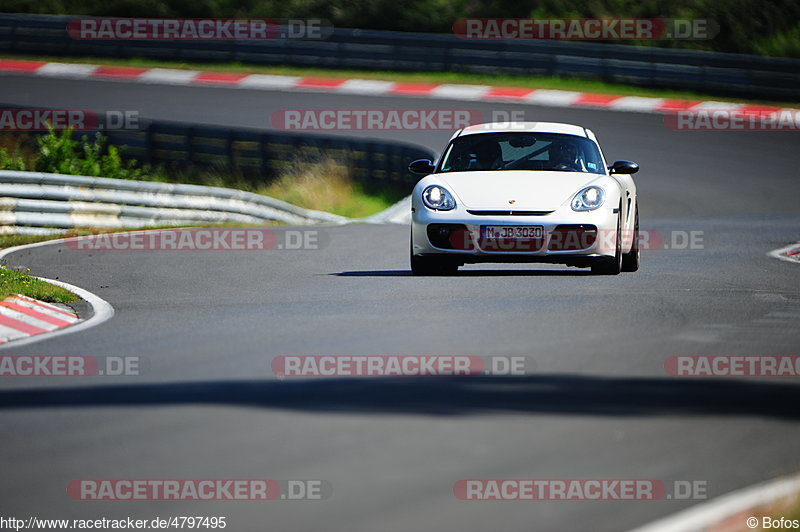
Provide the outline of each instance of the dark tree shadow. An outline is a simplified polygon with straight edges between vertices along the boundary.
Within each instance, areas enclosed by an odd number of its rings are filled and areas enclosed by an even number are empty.
[[[553,270],[521,269],[517,270],[505,269],[497,269],[465,270],[461,269],[456,273],[452,275],[448,275],[443,277],[501,277],[506,276],[529,277],[565,277],[588,276],[593,275],[590,270],[586,269]],[[354,277],[412,277],[411,270],[365,270],[363,271],[346,271],[328,274],[333,276]]]
[[[323,412],[354,412],[380,414],[459,415],[488,414],[541,414],[619,416],[749,416],[800,419],[800,386],[785,382],[683,378],[615,378],[561,375],[539,375],[519,377],[477,376],[459,377],[330,378],[269,380],[188,382],[122,385],[100,385],[1,391],[0,410],[31,408],[66,408],[107,406],[224,405]]]

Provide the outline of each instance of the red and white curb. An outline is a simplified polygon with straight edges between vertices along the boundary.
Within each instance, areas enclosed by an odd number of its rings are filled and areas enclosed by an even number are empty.
[[[561,90],[535,89],[481,85],[414,83],[373,80],[210,72],[178,69],[150,68],[0,59],[0,73],[23,74],[52,78],[101,80],[151,84],[207,86],[276,91],[330,92],[342,94],[361,95],[425,97],[460,101],[482,101],[526,103],[540,106],[584,108],[647,113],[670,114],[682,111],[723,110],[744,116],[756,113],[775,113],[796,110],[769,106],[724,102],[600,94]]]
[[[110,304],[98,296],[82,288],[61,281],[38,277],[42,281],[61,287],[75,294],[86,302],[91,309],[88,318],[80,319],[73,313],[59,307],[23,296],[15,296],[0,302],[0,349],[15,347],[80,331],[96,326],[110,319],[114,314],[114,309]],[[23,250],[47,245],[64,244],[65,238],[23,245],[0,250],[0,260],[12,253]]]
[[[800,474],[789,477],[770,481],[736,491],[697,505],[673,515],[636,529],[630,532],[704,532],[761,528],[761,523],[757,516],[750,513],[765,505],[796,496],[800,489]]]
[[[60,307],[21,295],[16,295],[0,301],[0,344],[15,340],[49,332],[72,325],[80,321],[77,315],[73,312]]]
[[[769,256],[782,260],[795,263],[800,263],[800,242],[778,249],[772,251],[768,253]]]

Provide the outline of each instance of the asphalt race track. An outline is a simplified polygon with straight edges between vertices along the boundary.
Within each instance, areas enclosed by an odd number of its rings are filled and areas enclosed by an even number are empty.
[[[709,498],[800,469],[800,387],[788,379],[698,379],[669,377],[662,364],[672,355],[799,355],[800,289],[798,266],[767,257],[767,252],[800,239],[798,133],[686,132],[669,130],[658,115],[437,100],[147,85],[2,76],[0,103],[34,106],[139,110],[140,116],[199,123],[266,127],[274,110],[310,108],[439,108],[526,111],[526,119],[577,123],[596,131],[607,159],[633,159],[643,167],[637,176],[643,227],[666,235],[702,231],[702,249],[658,249],[645,252],[640,272],[604,278],[561,266],[469,265],[452,278],[415,278],[408,269],[408,227],[393,225],[317,227],[320,249],[255,252],[76,251],[54,244],[13,254],[8,263],[88,289],[110,302],[117,312],[112,320],[87,331],[5,350],[4,354],[139,356],[147,369],[142,376],[47,379],[4,378],[0,383],[0,471],[0,496],[6,514],[58,518],[228,516],[228,530],[330,531],[613,531],[626,530],[699,502],[671,500],[643,502],[465,502],[452,495],[456,480],[474,478],[627,478],[705,481]],[[321,501],[219,502],[96,502],[71,500],[64,491],[71,480],[91,478],[252,478],[326,480],[333,496]],[[528,377],[276,379],[269,364],[278,355],[383,355],[388,354],[458,354],[527,357]],[[442,149],[451,131],[368,133]]]

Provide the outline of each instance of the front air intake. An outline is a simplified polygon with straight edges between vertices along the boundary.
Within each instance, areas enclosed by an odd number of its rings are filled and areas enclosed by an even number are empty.
[[[544,216],[552,213],[555,211],[539,211],[513,210],[468,210],[466,211],[470,214],[478,216]]]

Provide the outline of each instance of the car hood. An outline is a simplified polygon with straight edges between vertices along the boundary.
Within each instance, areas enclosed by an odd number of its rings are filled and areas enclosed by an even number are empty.
[[[519,171],[506,170],[500,171],[459,172],[436,174],[443,181],[442,185],[448,188],[465,207],[478,210],[528,210],[539,211],[554,210],[571,199],[575,192],[604,176],[599,174],[576,172],[546,171]]]

